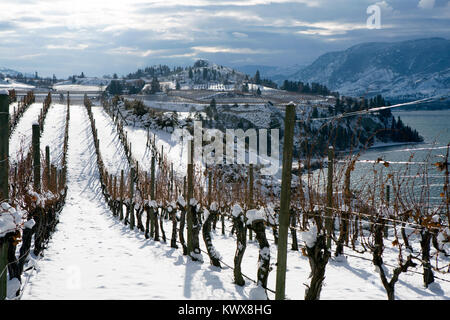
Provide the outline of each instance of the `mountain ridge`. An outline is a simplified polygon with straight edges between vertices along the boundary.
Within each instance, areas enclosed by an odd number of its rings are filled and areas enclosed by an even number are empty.
[[[442,38],[426,38],[399,42],[371,42],[358,44],[342,51],[329,52],[321,56],[310,65],[293,74],[288,78],[308,82],[316,82],[324,84],[333,91],[339,91],[342,95],[355,96],[367,95],[372,96],[379,94],[393,100],[410,100],[444,94],[450,87],[450,40]]]

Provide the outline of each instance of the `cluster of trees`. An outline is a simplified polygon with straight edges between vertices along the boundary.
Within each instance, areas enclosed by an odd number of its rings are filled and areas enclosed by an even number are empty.
[[[261,79],[260,73],[259,70],[257,70],[253,79],[253,81],[255,84],[264,86],[276,89],[278,88],[278,85],[276,83],[269,79]]]
[[[417,130],[413,129],[407,125],[404,124],[399,116],[396,121],[395,117],[392,117],[392,123],[390,129],[391,130],[383,131],[379,134],[384,137],[389,137],[392,141],[397,142],[422,142],[424,138],[420,136]]]
[[[157,65],[159,66],[155,66],[147,67],[143,69],[138,69],[137,71],[133,73],[129,73],[126,77],[128,79],[137,79],[145,77],[151,78],[158,77],[162,77],[177,73],[183,70],[183,68],[181,67],[174,67],[172,70],[169,66],[165,65]]]
[[[357,147],[359,143],[363,144],[372,143],[375,137],[381,141],[404,142],[420,142],[424,140],[417,131],[406,125],[402,121],[399,116],[397,120],[392,114],[391,109],[387,108],[378,111],[371,116],[357,114],[346,117],[342,120],[322,126],[316,130],[305,124],[300,124],[300,128],[317,139],[311,144],[304,143],[302,150],[305,151],[311,149],[313,143],[318,152],[325,152],[330,141],[334,141],[337,149],[343,150],[352,147]],[[334,107],[329,105],[328,112],[319,114],[319,107],[313,107],[311,117],[313,119],[332,116],[376,108],[390,105],[380,94],[370,99],[360,99],[348,97],[337,97]]]
[[[82,73],[79,75],[73,75],[68,77],[68,81],[69,79],[72,83],[76,83],[77,78],[78,79],[83,79],[87,77],[85,76],[84,72],[80,72]]]
[[[109,94],[114,95],[120,95],[124,93],[132,94],[136,94],[140,92],[143,88],[145,86],[145,82],[142,80],[131,81],[119,80],[112,80],[108,86],[106,90]]]
[[[318,83],[304,83],[300,81],[294,81],[284,80],[283,84],[281,87],[282,90],[286,90],[286,91],[302,93],[308,94],[327,95],[334,95],[336,94],[332,92],[324,85],[322,85]]]
[[[189,79],[193,80],[195,84],[210,82],[210,81],[219,82],[225,85],[230,84],[230,77],[229,73],[223,73],[219,70],[206,67],[195,68],[189,67],[188,70],[188,75]],[[233,70],[232,75],[235,74]]]
[[[17,73],[16,75],[12,74],[4,74],[0,73],[0,79],[4,81],[7,76],[9,78],[25,84],[34,85],[42,87],[49,87],[53,84],[54,84],[59,81],[58,80],[54,73],[52,77],[40,77],[38,73],[39,72],[35,72],[34,76],[28,76],[21,73]],[[70,76],[69,79],[71,79]]]
[[[209,106],[205,107],[205,112],[208,118],[213,120],[217,120],[218,118],[218,113],[217,109],[216,100],[213,98],[211,101]]]

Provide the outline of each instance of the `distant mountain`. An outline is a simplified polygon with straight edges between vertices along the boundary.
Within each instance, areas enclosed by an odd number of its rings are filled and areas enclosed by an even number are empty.
[[[3,67],[0,67],[0,74],[4,74],[2,75],[5,76],[15,77],[22,72],[18,72],[18,71]],[[24,73],[26,74],[21,73],[25,76],[28,77],[32,77],[35,75],[28,73]]]
[[[300,70],[307,66],[295,64],[297,65],[282,67],[261,65],[247,65],[234,67],[238,70],[242,72],[251,76],[254,76],[257,70],[259,70],[261,77],[269,79],[280,84],[284,81],[283,80],[291,78],[292,76]]]
[[[0,74],[3,74],[5,76],[10,76],[14,77],[18,75],[16,74],[19,74],[19,72],[8,68],[2,67],[0,67]]]
[[[300,70],[291,76],[290,80],[299,80],[305,82],[317,82],[325,85],[333,91],[338,91],[343,95],[359,97],[363,95],[370,96],[381,94],[392,101],[403,101],[416,99],[448,93],[450,88],[450,40],[439,38],[428,38],[401,42],[387,43],[365,43],[354,46],[344,51],[327,53],[321,56],[309,66]]]

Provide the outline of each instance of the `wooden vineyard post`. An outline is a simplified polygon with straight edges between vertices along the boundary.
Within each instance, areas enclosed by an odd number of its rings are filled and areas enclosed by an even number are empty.
[[[119,220],[123,220],[123,207],[124,189],[124,170],[121,170],[121,174],[119,192],[119,199],[120,197],[119,204]]]
[[[50,173],[51,175],[50,168],[50,150],[49,146],[46,146],[45,150],[46,172],[47,190],[49,190],[50,182]]]
[[[289,104],[286,108],[285,125],[284,146],[283,155],[282,180],[280,204],[279,225],[279,233],[278,248],[277,263],[276,286],[276,300],[285,300],[285,295],[286,267],[287,263],[287,244],[289,223],[290,211],[290,197],[291,189],[292,167],[293,141],[295,121],[295,104]]]
[[[134,199],[134,188],[135,172],[135,168],[133,167],[131,167],[130,172],[130,184],[129,188],[130,192],[130,229],[133,230],[135,225],[134,206],[133,197]]]
[[[7,261],[8,247],[8,243],[5,238],[0,238],[0,274],[1,272],[0,279],[0,300],[5,300],[7,296]]]
[[[209,169],[208,174],[208,208],[210,208],[212,201],[212,173]]]
[[[6,90],[0,92],[0,203],[4,201],[9,202],[9,188],[8,184],[9,166],[9,124],[9,96]],[[5,238],[0,238],[0,300],[4,300],[7,295],[7,260],[8,246]]]
[[[183,179],[183,196],[186,200],[187,197],[186,190],[186,176],[184,176]]]
[[[253,209],[253,168],[253,164],[250,164],[249,167],[249,172],[248,191],[249,189],[248,196],[248,209]],[[249,232],[249,240],[253,240],[253,231],[250,227]]]
[[[51,172],[50,177],[51,175],[51,191],[52,193],[56,193],[57,187],[57,168],[55,166],[51,165]]]
[[[186,201],[187,211],[187,250],[189,255],[193,261],[198,260],[193,256],[194,246],[194,234],[193,229],[194,219],[193,215],[196,213],[193,210],[193,206],[191,206],[191,200],[193,197],[193,182],[194,166],[193,162],[194,144],[193,138],[189,143],[188,154],[189,159],[187,167],[187,197]]]
[[[152,155],[151,164],[150,185],[150,196],[151,200],[155,200],[155,157],[153,153]],[[154,211],[153,213],[154,208],[152,206],[150,209],[150,236],[154,238],[155,228],[155,224]]]
[[[386,185],[386,205],[387,211],[390,205],[390,185]],[[389,229],[388,225],[388,221],[385,221],[384,237],[387,239],[388,237]]]
[[[345,171],[344,190],[344,199],[345,209],[340,212],[341,216],[339,237],[337,242],[335,256],[343,255],[344,251],[344,243],[348,245],[349,237],[349,226],[351,207],[351,192],[350,187],[352,166],[351,164]]]
[[[192,226],[193,228],[192,210],[190,210],[190,201],[192,197],[193,193],[193,160],[194,144],[192,139],[188,145],[188,154],[187,177],[187,197],[185,198],[186,202],[187,218],[187,244],[188,254],[190,255],[193,249],[192,244]]]
[[[41,167],[40,162],[40,126],[37,124],[33,124],[32,127],[32,144],[33,156],[34,186],[34,191],[40,193],[41,185],[41,178],[40,171]]]
[[[9,187],[8,183],[9,177],[9,125],[9,96],[6,91],[0,91],[0,202],[9,200]]]
[[[331,241],[333,230],[333,220],[332,218],[333,214],[332,210],[333,202],[333,187],[334,153],[334,149],[331,145],[328,150],[328,167],[327,172],[328,170],[327,181],[327,199],[326,218],[326,222],[325,222],[327,233],[326,241],[326,245],[329,251],[331,248]]]
[[[173,196],[174,188],[174,176],[173,167],[173,163],[171,163],[171,167],[170,180],[171,181],[170,184],[170,193],[171,197]]]

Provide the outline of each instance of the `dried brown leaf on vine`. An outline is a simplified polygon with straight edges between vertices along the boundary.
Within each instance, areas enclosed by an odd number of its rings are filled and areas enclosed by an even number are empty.
[[[437,169],[440,171],[444,171],[446,166],[445,166],[444,162],[437,162],[433,164],[437,167]]]
[[[307,255],[306,249],[303,247],[301,249],[302,255],[306,257]]]

